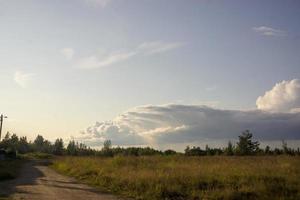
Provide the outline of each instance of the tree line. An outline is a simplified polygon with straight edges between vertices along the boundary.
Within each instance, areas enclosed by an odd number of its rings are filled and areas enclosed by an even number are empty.
[[[7,152],[14,152],[22,154],[34,152],[38,152],[56,155],[86,156],[117,156],[115,155],[131,156],[166,155],[183,154],[170,149],[163,151],[158,150],[148,147],[129,147],[125,148],[121,147],[112,147],[112,144],[110,140],[105,140],[103,144],[103,148],[100,150],[93,149],[82,143],[75,142],[74,140],[69,141],[66,146],[61,138],[56,139],[54,143],[52,143],[48,140],[44,139],[44,137],[40,135],[37,136],[34,141],[28,141],[26,137],[19,137],[15,134],[7,133],[0,143],[0,149],[3,149]],[[277,148],[271,149],[268,145],[263,149],[259,147],[261,143],[253,140],[253,135],[248,129],[240,135],[236,144],[229,141],[227,147],[223,148],[210,148],[207,144],[204,150],[203,148],[194,146],[192,147],[187,146],[184,152],[184,155],[189,156],[203,156],[224,155],[231,156],[236,155],[240,156],[247,155],[279,155],[283,154],[290,155],[300,155],[300,151],[299,148],[295,149],[289,148],[286,142],[282,141],[282,148]]]
[[[264,149],[260,148],[260,143],[257,141],[253,141],[253,135],[249,130],[246,130],[238,137],[238,141],[235,146],[230,140],[228,143],[227,147],[223,148],[210,148],[207,144],[204,150],[199,147],[194,147],[190,148],[188,145],[185,150],[185,155],[191,156],[216,155],[224,155],[231,156],[236,155],[240,156],[247,155],[279,155],[283,154],[288,155],[300,155],[300,150],[299,148],[295,149],[290,148],[285,141],[282,141],[282,148],[277,148],[271,149],[271,147],[267,145]]]

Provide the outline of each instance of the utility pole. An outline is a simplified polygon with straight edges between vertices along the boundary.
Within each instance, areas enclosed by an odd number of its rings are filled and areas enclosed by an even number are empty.
[[[6,116],[5,116],[2,114],[1,113],[0,120],[0,142],[1,140],[2,129],[3,123],[3,119],[8,117]]]

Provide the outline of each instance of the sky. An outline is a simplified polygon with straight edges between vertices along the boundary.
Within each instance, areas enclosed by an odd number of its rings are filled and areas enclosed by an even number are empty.
[[[42,0],[0,0],[0,82],[1,86],[0,112],[8,116],[4,123],[4,132],[9,131],[33,139],[38,133],[51,140],[58,137],[76,139],[89,145],[98,146],[106,139],[111,139],[114,145],[151,145],[159,148],[170,147],[177,148],[193,142],[197,143],[223,141],[236,138],[243,129],[250,129],[258,139],[269,141],[278,141],[282,139],[296,141],[300,139],[300,64],[300,2],[295,0],[254,0],[250,1],[230,0],[226,1],[208,0],[164,0]]]

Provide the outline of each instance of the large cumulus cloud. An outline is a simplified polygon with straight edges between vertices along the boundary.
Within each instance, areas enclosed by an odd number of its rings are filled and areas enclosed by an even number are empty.
[[[225,110],[216,109],[204,106],[190,105],[173,105],[147,106],[143,106],[132,109],[124,113],[111,122],[97,123],[86,129],[78,139],[84,140],[91,145],[99,145],[105,139],[111,139],[115,145],[146,145],[176,143],[185,143],[210,139],[229,139],[236,138],[243,130],[248,129],[254,132],[257,138],[264,140],[300,139],[300,113],[272,113],[259,110],[247,111]]]
[[[256,102],[258,109],[260,109],[275,112],[293,112],[299,110],[300,106],[300,80],[298,79],[293,79],[295,80],[287,81],[283,81],[279,83],[276,84],[272,89],[268,91],[262,96],[258,97],[257,101]]]
[[[298,108],[300,107],[300,81],[296,79],[289,81],[284,81],[275,85],[272,89],[257,99],[257,105],[258,109],[245,111],[239,110],[227,110],[212,108],[207,106],[195,105],[180,105],[176,104],[160,105],[155,106],[151,105],[141,106],[128,110],[111,121],[105,122],[97,122],[81,133],[76,139],[83,141],[89,145],[94,146],[100,146],[105,139],[110,139],[115,145],[148,145],[161,146],[167,144],[185,144],[210,140],[213,141],[222,140],[226,141],[237,138],[243,130],[249,129],[254,133],[256,138],[263,141],[286,140],[300,140],[300,113]]]

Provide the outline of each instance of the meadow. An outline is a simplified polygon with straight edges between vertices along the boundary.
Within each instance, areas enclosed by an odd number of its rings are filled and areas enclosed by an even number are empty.
[[[130,197],[136,199],[154,200],[163,199],[179,199],[254,199],[300,199],[300,156],[199,156],[201,157],[178,155],[173,156],[142,156],[138,157],[130,156],[100,157],[61,157],[54,160],[52,168],[63,174],[74,177],[83,182],[94,186],[103,191],[110,192],[125,197]]]

